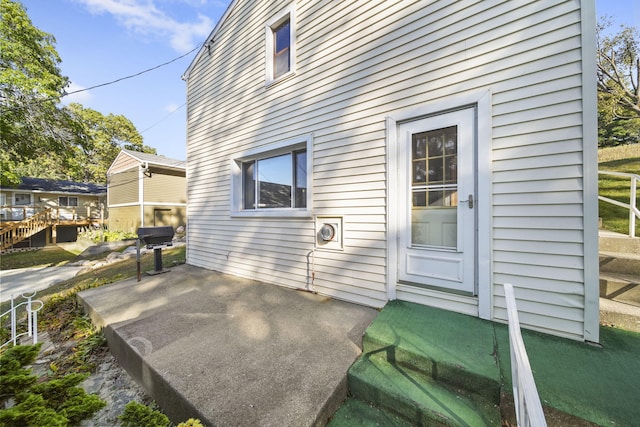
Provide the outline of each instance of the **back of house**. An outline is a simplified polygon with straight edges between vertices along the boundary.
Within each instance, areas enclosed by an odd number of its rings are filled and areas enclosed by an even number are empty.
[[[593,1],[367,1],[329,2],[306,0],[249,1],[234,0],[186,72],[188,100],[188,264],[377,307],[396,298],[498,321],[506,321],[503,283],[513,283],[524,327],[579,340],[598,341],[597,186],[596,176],[595,7]]]

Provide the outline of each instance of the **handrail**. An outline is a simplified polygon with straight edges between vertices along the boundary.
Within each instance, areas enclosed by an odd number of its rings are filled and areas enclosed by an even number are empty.
[[[512,384],[516,414],[517,421],[517,425],[521,427],[546,427],[546,422],[540,399],[537,390],[527,354],[521,334],[519,320],[513,288],[511,284],[505,282],[504,287],[507,310],[510,347],[512,378]]]
[[[47,208],[41,212],[34,215],[26,219],[2,228],[0,231],[0,249],[4,250],[46,228],[49,224],[51,220],[51,208]]]
[[[630,178],[630,195],[629,204],[628,204],[602,196],[598,195],[598,199],[608,203],[623,207],[629,210],[629,237],[636,237],[635,232],[636,218],[640,219],[640,210],[636,203],[638,185],[640,182],[640,175],[629,173],[599,170],[597,174],[618,176]]]
[[[41,310],[44,304],[41,300],[32,300],[36,293],[34,290],[31,294],[24,293],[20,296],[27,300],[19,304],[15,305],[14,294],[11,295],[11,308],[0,315],[0,322],[4,316],[10,315],[11,331],[11,339],[0,345],[1,348],[10,344],[16,345],[19,337],[26,335],[32,338],[33,344],[37,344],[38,340],[38,319],[37,314],[39,310]],[[17,332],[17,310],[24,305],[27,316],[27,331],[20,333]],[[38,305],[38,307],[34,309],[34,304]]]

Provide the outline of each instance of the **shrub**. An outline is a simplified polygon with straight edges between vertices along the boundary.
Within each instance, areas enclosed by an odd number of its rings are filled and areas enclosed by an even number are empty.
[[[168,417],[159,411],[134,401],[132,401],[126,405],[123,414],[119,416],[123,427],[167,427],[170,423]]]
[[[0,425],[10,427],[35,426],[65,426],[69,424],[77,424],[82,420],[90,417],[107,403],[93,395],[89,395],[78,385],[85,379],[87,375],[72,374],[59,378],[52,379],[36,384],[37,378],[27,366],[34,362],[40,350],[40,344],[28,346],[15,346],[5,351],[0,358],[0,384],[2,392],[0,402],[4,403],[10,400],[14,402],[13,406],[0,410]]]
[[[179,424],[178,425],[177,427],[204,427],[204,426],[199,419],[195,419],[191,418],[186,421]]]

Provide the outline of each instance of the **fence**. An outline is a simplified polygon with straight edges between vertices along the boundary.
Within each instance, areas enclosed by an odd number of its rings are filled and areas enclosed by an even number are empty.
[[[519,321],[513,288],[511,284],[505,283],[504,286],[507,309],[510,347],[513,391],[517,422],[518,426],[523,427],[533,426],[534,427],[546,427],[546,422],[541,404],[524,344],[521,334]]]
[[[38,312],[43,306],[43,302],[39,300],[32,300],[36,293],[35,291],[30,294],[24,293],[20,296],[26,300],[16,305],[15,302],[14,295],[11,295],[11,300],[10,309],[0,315],[0,323],[5,316],[10,316],[10,324],[11,338],[0,346],[2,348],[10,344],[16,345],[19,337],[26,336],[31,337],[34,345],[38,342]],[[22,307],[25,311],[27,319],[27,330],[18,334],[18,326],[19,312]]]
[[[625,208],[629,210],[629,236],[635,238],[636,218],[640,218],[640,210],[637,205],[637,189],[640,182],[640,175],[628,173],[608,171],[598,171],[598,175],[608,175],[622,177],[630,179],[630,193],[629,204],[628,204],[602,196],[598,196],[599,200]]]

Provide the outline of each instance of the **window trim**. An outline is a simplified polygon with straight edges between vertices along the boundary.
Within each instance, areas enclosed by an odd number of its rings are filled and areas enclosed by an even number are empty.
[[[295,2],[268,21],[265,25],[266,68],[265,85],[268,86],[276,82],[282,81],[295,74],[296,68],[296,27]],[[275,57],[274,29],[286,21],[289,20],[290,38],[289,55],[290,63],[290,67],[289,71],[276,78],[274,75],[274,55]]]
[[[230,213],[231,217],[312,217],[313,191],[312,192],[313,173],[312,169],[313,165],[313,136],[311,134],[270,144],[254,149],[239,153],[230,160],[231,178],[231,200]],[[242,172],[242,164],[251,161],[255,161],[296,151],[302,149],[306,150],[306,168],[307,172],[306,181],[307,195],[305,208],[295,208],[291,207],[281,208],[243,209],[244,191]]]

